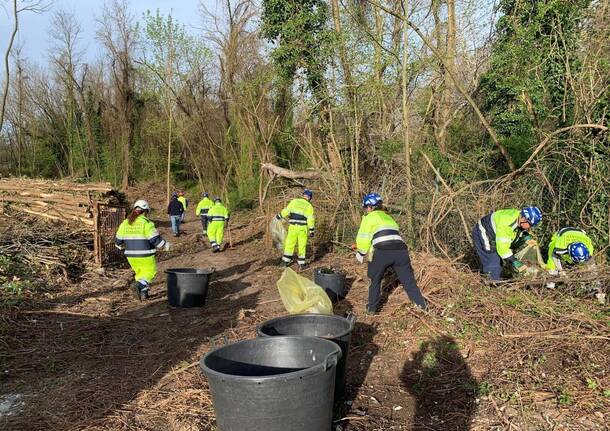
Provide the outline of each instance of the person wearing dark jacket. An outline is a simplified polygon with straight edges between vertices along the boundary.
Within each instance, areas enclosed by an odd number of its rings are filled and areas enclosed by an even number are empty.
[[[173,193],[172,198],[168,206],[168,215],[170,216],[170,220],[173,234],[177,237],[180,233],[180,224],[182,216],[184,212],[184,207],[182,203],[178,199],[177,193]]]

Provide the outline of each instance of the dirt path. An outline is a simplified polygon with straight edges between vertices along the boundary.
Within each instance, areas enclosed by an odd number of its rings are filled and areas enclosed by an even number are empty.
[[[165,221],[157,221],[161,231],[174,245],[171,253],[160,255],[159,272],[149,301],[134,300],[128,287],[132,271],[120,269],[98,274],[92,273],[81,284],[64,288],[6,318],[7,335],[0,344],[1,373],[0,429],[18,430],[214,430],[214,416],[207,384],[199,371],[198,362],[218,336],[236,340],[254,337],[254,326],[267,319],[285,314],[275,284],[281,273],[278,252],[266,248],[263,240],[264,220],[244,213],[233,220],[233,247],[214,255],[200,236],[200,223],[191,215],[184,227],[186,234],[174,240]],[[533,421],[541,427],[515,427],[522,414],[485,397],[485,379],[496,365],[489,353],[501,348],[464,326],[456,326],[442,315],[424,317],[413,311],[401,289],[391,290],[379,316],[363,316],[367,290],[364,267],[354,267],[350,255],[320,253],[316,266],[333,265],[352,268],[348,274],[349,294],[335,308],[336,315],[354,311],[359,319],[352,338],[347,377],[348,397],[337,410],[335,430],[432,430],[547,429],[544,423],[557,424],[569,417],[554,405],[552,392],[538,391],[538,406],[546,414]],[[217,268],[204,309],[172,309],[167,306],[163,270],[174,267]],[[441,276],[448,276],[444,263],[426,262],[414,255],[414,264],[421,288],[430,295],[439,290]],[[604,419],[591,410],[581,417],[572,417],[573,426],[561,429],[604,429]],[[449,310],[464,298],[448,298],[441,309]],[[2,401],[15,399],[8,415],[2,412]],[[457,276],[451,283],[461,282]],[[454,335],[446,335],[452,327]],[[304,274],[311,277],[311,268]]]

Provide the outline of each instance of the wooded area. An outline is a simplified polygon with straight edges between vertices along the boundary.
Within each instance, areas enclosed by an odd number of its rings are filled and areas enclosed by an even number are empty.
[[[4,0],[7,21],[0,108],[0,430],[224,430],[223,410],[255,429],[268,417],[278,429],[322,430],[307,421],[325,416],[310,406],[320,402],[329,413],[325,429],[335,431],[406,430],[607,430],[610,407],[610,311],[608,304],[610,241],[610,0],[198,0],[159,3],[166,11],[134,12],[153,1],[72,2],[79,12],[62,11],[63,0]],[[244,349],[275,360],[267,364],[227,356],[226,401],[220,403],[202,358],[221,345],[256,338],[258,325],[291,314],[278,283],[293,267],[316,292],[332,311],[315,317],[345,320],[351,329],[306,331],[345,344],[345,395],[332,397],[336,355],[306,349],[305,355],[325,362],[302,368],[293,349]],[[28,56],[27,19],[41,13],[50,29],[45,55]],[[185,301],[198,297],[194,308],[175,302],[180,273]],[[319,274],[329,276],[342,293],[323,291]],[[187,6],[199,25],[177,21]],[[325,374],[324,382],[305,379],[314,368]],[[302,390],[301,398],[285,396],[284,388]],[[90,7],[91,22],[83,20],[82,7]],[[197,202],[204,191],[215,203]],[[167,208],[173,190],[179,197]],[[286,352],[289,362],[274,361]]]
[[[469,226],[487,210],[504,205],[540,204],[547,215],[546,235],[559,225],[574,224],[588,230],[603,250],[608,244],[609,141],[607,127],[610,74],[610,6],[607,0],[552,1],[352,0],[229,0],[213,13],[200,4],[202,30],[195,31],[158,11],[135,17],[126,1],[113,0],[96,11],[96,36],[103,51],[94,61],[85,56],[81,25],[70,12],[53,11],[49,64],[25,57],[18,45],[8,55],[7,103],[0,148],[1,174],[108,181],[122,189],[138,182],[166,178],[168,192],[173,184],[221,193],[232,208],[248,208],[263,202],[273,178],[284,177],[278,170],[302,171],[297,180],[321,193],[318,201],[326,214],[343,216],[326,233],[338,239],[355,228],[360,197],[370,189],[382,193],[390,206],[402,212],[411,242],[445,254],[461,254],[462,224]],[[14,20],[43,6],[38,2],[14,2]]]

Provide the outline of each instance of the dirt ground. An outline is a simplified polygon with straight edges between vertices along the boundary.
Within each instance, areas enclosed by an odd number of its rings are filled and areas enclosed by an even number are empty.
[[[232,222],[232,247],[215,255],[200,235],[200,222],[190,213],[180,238],[172,238],[166,220],[156,220],[162,234],[173,243],[173,250],[159,256],[159,273],[153,285],[151,299],[140,303],[130,295],[131,271],[125,268],[88,272],[80,283],[64,286],[3,315],[0,349],[0,429],[14,430],[215,430],[214,415],[207,383],[197,363],[219,336],[233,341],[254,337],[256,324],[285,313],[275,284],[280,276],[279,253],[267,247],[264,240],[265,218],[255,214],[239,214]],[[334,265],[347,269],[349,293],[335,308],[336,315],[353,311],[358,317],[349,354],[346,399],[336,409],[333,430],[607,430],[610,416],[610,338],[608,310],[587,299],[573,301],[556,293],[553,299],[568,307],[551,313],[539,292],[499,291],[475,283],[477,276],[449,262],[423,254],[412,256],[418,281],[433,306],[428,316],[412,309],[403,291],[390,282],[386,286],[387,300],[378,316],[364,316],[367,288],[365,268],[356,266],[349,255],[318,249],[313,267]],[[177,267],[216,268],[204,309],[172,309],[166,303],[164,270]],[[312,267],[303,274],[312,277]]]

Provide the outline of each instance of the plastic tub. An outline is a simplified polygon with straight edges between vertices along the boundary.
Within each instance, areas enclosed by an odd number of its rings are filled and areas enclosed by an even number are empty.
[[[344,317],[334,315],[312,314],[298,314],[275,318],[262,323],[256,329],[257,334],[262,337],[270,337],[290,335],[295,335],[315,337],[330,340],[337,344],[341,349],[342,355],[337,365],[336,381],[335,386],[335,399],[341,399],[345,392],[345,374],[351,336],[356,320],[356,316],[352,314]]]
[[[176,269],[169,269],[165,271],[167,279],[167,293],[169,305],[175,307],[204,307],[207,295],[209,282],[214,269],[174,268]]]
[[[210,385],[218,429],[224,431],[331,431],[334,386],[337,360],[341,357],[341,349],[333,342],[319,338],[290,336],[286,337],[268,337],[242,341],[215,349],[201,359],[200,366]]]
[[[314,271],[314,282],[325,290],[332,302],[334,303],[345,297],[345,276],[342,271],[332,268],[316,268]]]

